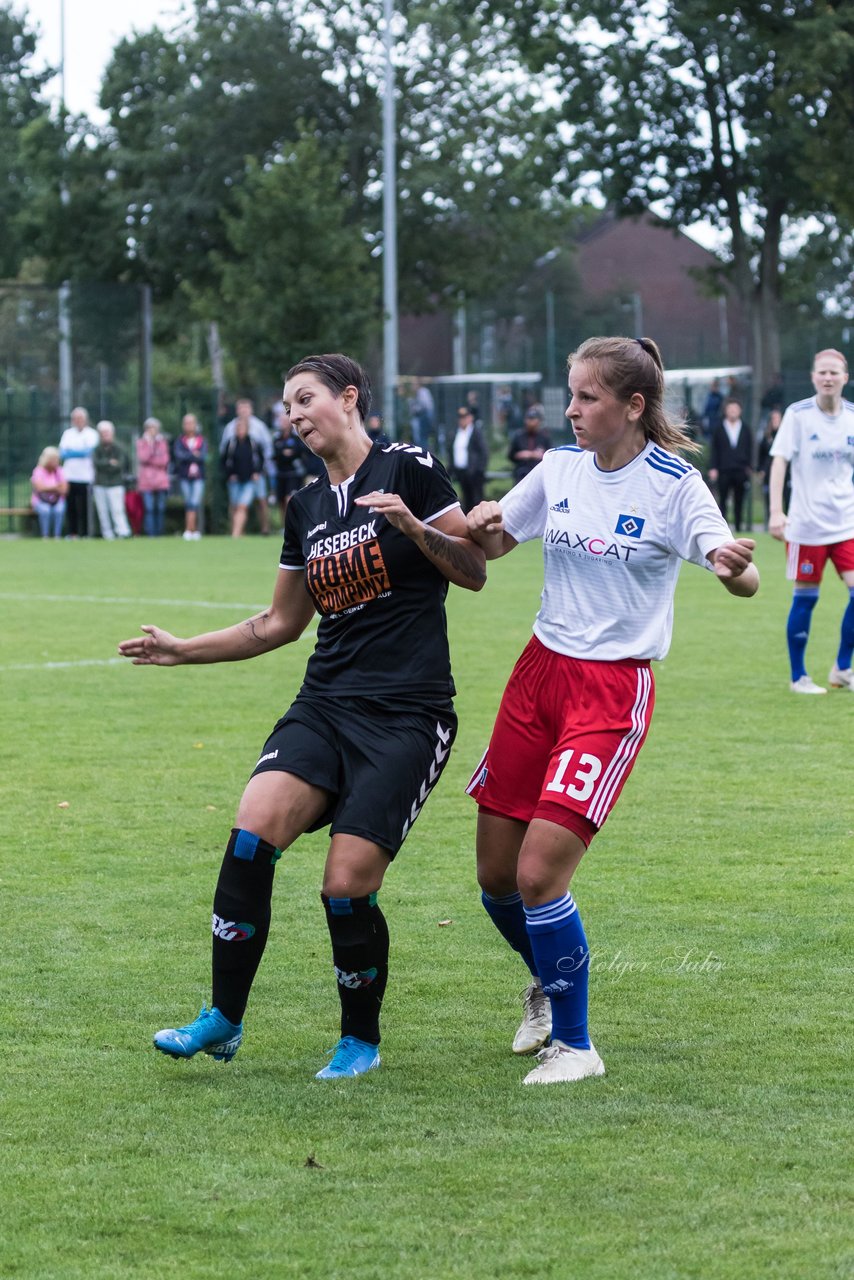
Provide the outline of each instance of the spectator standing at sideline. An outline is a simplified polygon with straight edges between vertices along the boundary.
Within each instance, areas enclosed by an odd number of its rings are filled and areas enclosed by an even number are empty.
[[[114,424],[108,420],[103,420],[96,426],[100,439],[93,455],[95,472],[94,499],[102,537],[106,540],[131,538],[131,531],[126,512],[126,494],[124,478],[128,470],[128,459],[126,453],[116,442]]]
[[[742,419],[742,406],[737,398],[731,397],[724,402],[722,422],[713,430],[711,437],[708,476],[710,484],[717,487],[718,503],[722,514],[726,520],[729,496],[733,499],[734,528],[736,532],[743,527],[743,508],[746,489],[750,482],[753,446],[751,430]]]
[[[425,449],[430,448],[435,422],[435,407],[433,395],[425,383],[419,377],[412,380],[410,397],[408,403],[411,437],[413,443]]]
[[[68,487],[67,504],[68,530],[67,536],[72,539],[88,536],[91,488],[94,480],[94,465],[92,455],[99,442],[98,432],[90,425],[87,409],[77,406],[70,414],[70,425],[62,434],[59,444],[60,458]]]
[[[570,403],[566,413],[578,445],[555,449],[499,503],[487,501],[468,514],[467,527],[490,561],[511,552],[520,542],[543,539],[544,587],[532,638],[510,676],[487,751],[468,788],[478,803],[477,862],[484,907],[504,939],[519,953],[531,972],[523,1022],[512,1045],[516,1054],[534,1053],[552,1037],[524,1084],[548,1084],[604,1075],[604,1066],[589,1037],[587,1019],[589,949],[569,883],[586,850],[616,801],[646,736],[655,700],[651,661],[665,658],[670,642],[674,593],[682,560],[714,572],[731,595],[751,597],[759,586],[751,539],[734,540],[699,472],[679,455],[696,448],[679,425],[668,420],[663,407],[664,376],[660,353],[652,339],[590,338],[569,358]]]
[[[162,433],[160,419],[151,416],[144,421],[142,434],[135,443],[138,464],[137,489],[142,497],[144,508],[144,532],[148,537],[160,536],[164,533],[166,504],[170,485],[169,473],[170,453],[168,438]]]
[[[488,457],[486,442],[481,427],[476,424],[471,408],[467,403],[457,410],[457,427],[452,446],[453,473],[462,490],[462,511],[467,512],[483,500],[483,490]]]
[[[805,657],[813,610],[817,602],[824,570],[829,559],[848,590],[849,600],[842,619],[838,653],[828,677],[831,686],[854,691],[851,662],[854,649],[854,413],[854,405],[841,396],[849,377],[847,359],[837,349],[824,349],[815,356],[811,376],[816,395],[788,406],[771,449],[769,533],[787,544],[787,577],[794,582],[793,598],[787,622],[787,639],[791,669],[791,691],[801,694],[824,694],[827,690],[813,681],[806,672]],[[787,516],[784,512],[784,480],[791,464],[791,498]]]
[[[273,455],[276,471],[276,495],[283,527],[285,522],[287,507],[292,495],[303,485],[307,472],[305,461],[308,450],[303,444],[288,417],[284,413],[278,417],[277,428],[273,436]]]
[[[545,407],[538,388],[530,388],[523,391],[524,415],[532,410],[536,410],[545,420]]]
[[[378,413],[369,414],[365,424],[365,429],[368,436],[372,443],[377,443],[382,447],[386,447],[391,444],[391,440],[385,432],[383,428],[383,422],[382,415]]]
[[[508,452],[508,458],[513,465],[513,475],[514,483],[518,483],[526,475],[541,461],[545,453],[551,446],[551,441],[543,426],[544,418],[539,409],[532,407],[526,410],[523,427],[512,436]]]
[[[523,420],[522,415],[516,403],[510,386],[505,384],[499,387],[497,391],[496,405],[499,425],[506,433],[509,441],[522,426]]]
[[[763,432],[758,442],[757,459],[757,471],[760,475],[764,504],[764,520],[766,532],[769,528],[770,516],[770,474],[772,462],[771,455],[771,448],[781,423],[783,414],[781,409],[773,408],[768,412]],[[784,487],[783,498],[784,509],[789,510],[791,492],[790,475],[787,470]]]
[[[760,425],[764,430],[768,417],[773,411],[778,411],[781,418],[785,405],[785,390],[782,372],[776,372],[772,381],[760,400],[760,408],[761,412]]]
[[[236,538],[241,537],[245,530],[249,509],[257,493],[257,481],[264,468],[264,457],[262,444],[251,436],[248,417],[238,417],[234,433],[230,437],[221,456],[221,463],[227,481],[229,502],[231,513],[231,537]],[[265,511],[267,506],[265,499],[264,505]]]
[[[204,499],[206,464],[208,449],[207,442],[202,434],[195,414],[188,413],[183,416],[181,434],[176,438],[173,448],[173,459],[184,503],[185,516],[184,541],[200,540],[199,515]]]
[[[68,487],[60,461],[60,451],[51,445],[43,450],[31,475],[32,497],[31,501],[38,520],[41,538],[60,538],[66,509],[66,498]]]
[[[478,390],[471,388],[466,393],[465,405],[471,413],[474,424],[480,429],[482,429],[483,422]]]
[[[720,384],[718,378],[712,378],[701,415],[701,423],[706,436],[710,438],[722,419],[723,396],[720,390]]]
[[[273,440],[270,430],[264,422],[254,414],[254,403],[250,397],[241,397],[236,401],[235,416],[224,428],[220,443],[220,455],[224,456],[226,449],[236,433],[238,423],[244,423],[250,438],[260,447],[262,454],[262,464],[253,483],[260,533],[265,536],[270,533],[269,517],[267,473],[273,464]]]

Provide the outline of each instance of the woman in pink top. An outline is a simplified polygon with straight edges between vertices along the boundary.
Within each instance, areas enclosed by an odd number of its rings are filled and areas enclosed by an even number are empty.
[[[144,506],[144,533],[149,536],[161,536],[164,529],[166,502],[170,485],[169,473],[170,451],[167,437],[162,434],[160,420],[150,417],[143,423],[143,433],[136,442],[138,465],[137,487],[142,497]]]
[[[42,452],[31,477],[32,493],[31,501],[38,518],[41,536],[45,538],[51,537],[61,537],[66,505],[66,495],[68,491],[68,485],[61,467],[59,449],[47,446]]]

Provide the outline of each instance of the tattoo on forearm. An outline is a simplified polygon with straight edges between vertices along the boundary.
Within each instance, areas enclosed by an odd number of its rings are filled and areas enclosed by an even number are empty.
[[[270,615],[268,610],[261,614],[247,620],[241,625],[247,640],[253,647],[257,646],[266,647],[268,642],[267,637],[266,624]]]
[[[486,572],[479,558],[472,548],[434,529],[427,527],[424,533],[424,545],[430,553],[446,561],[454,568],[474,581],[481,583],[486,581]]]

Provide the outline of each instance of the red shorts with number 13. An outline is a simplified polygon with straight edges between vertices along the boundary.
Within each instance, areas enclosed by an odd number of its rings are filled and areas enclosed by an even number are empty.
[[[654,704],[654,683],[649,661],[635,660],[600,662],[573,658],[551,651],[534,636],[517,661],[504,693],[489,745],[466,790],[486,812],[527,822],[539,817],[574,831],[587,845],[606,819],[630,773],[648,731]]]

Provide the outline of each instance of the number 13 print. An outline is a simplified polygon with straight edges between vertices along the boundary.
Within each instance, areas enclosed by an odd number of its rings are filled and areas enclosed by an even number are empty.
[[[561,753],[554,776],[547,784],[546,791],[564,793],[579,801],[586,801],[592,793],[594,786],[602,771],[602,763],[598,757],[587,753],[582,753],[577,766],[570,776],[572,781],[566,785],[564,781],[569,766],[575,753],[574,749],[568,749]]]

